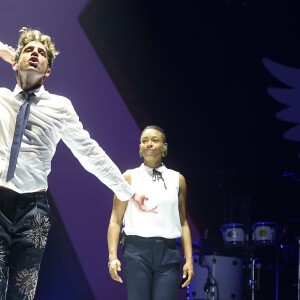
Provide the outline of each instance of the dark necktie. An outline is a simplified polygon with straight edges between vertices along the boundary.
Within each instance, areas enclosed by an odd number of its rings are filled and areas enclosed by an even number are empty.
[[[30,97],[34,94],[32,93],[23,91],[20,94],[24,95],[25,98],[19,110],[19,112],[17,116],[16,123],[13,140],[11,148],[11,151],[8,171],[6,179],[7,182],[11,180],[14,176],[14,174],[16,167],[17,160],[20,148],[22,137],[24,133],[27,122],[29,116],[30,108]]]
[[[158,171],[155,169],[153,169],[153,171],[152,180],[155,181],[157,180],[158,182],[161,178],[164,183],[164,186],[166,190],[167,188],[165,182],[162,176],[162,173]]]

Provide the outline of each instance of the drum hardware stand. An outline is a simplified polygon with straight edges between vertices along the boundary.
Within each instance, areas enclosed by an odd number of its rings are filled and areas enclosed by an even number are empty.
[[[251,300],[255,300],[256,289],[258,292],[260,285],[259,287],[260,281],[260,274],[261,264],[257,262],[257,259],[253,257],[251,257],[249,266],[251,269],[251,277],[249,281],[249,285],[251,290]],[[255,277],[255,269],[257,269],[257,280]]]
[[[296,299],[300,300],[300,236],[297,236],[296,239],[298,243],[298,275],[297,290],[297,296],[298,298]]]
[[[217,290],[217,285],[214,279],[210,278],[210,274],[208,274],[207,280],[204,287],[204,290],[206,294],[206,298],[208,299],[208,294],[213,297],[212,300],[217,300],[218,298],[218,296],[216,292]]]
[[[275,277],[276,275],[275,284],[275,300],[278,300],[279,298],[279,244],[277,245],[276,243],[276,273]]]

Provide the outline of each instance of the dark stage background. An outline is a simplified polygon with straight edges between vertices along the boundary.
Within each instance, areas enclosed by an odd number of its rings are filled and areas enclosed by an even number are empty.
[[[300,65],[300,2],[291,0],[260,1],[252,0],[187,1],[101,0],[72,2],[55,0],[51,7],[29,0],[38,9],[28,12],[30,19],[21,12],[28,7],[19,7],[18,1],[12,1],[2,8],[0,41],[16,44],[17,29],[28,24],[53,35],[62,54],[55,64],[53,74],[49,81],[49,90],[70,97],[88,130],[123,171],[141,162],[137,158],[139,133],[146,125],[157,124],[166,130],[169,148],[166,164],[185,175],[188,185],[188,205],[189,217],[196,228],[193,238],[196,253],[202,254],[216,252],[220,255],[237,255],[245,257],[245,248],[225,248],[220,227],[225,224],[242,224],[251,238],[253,224],[260,222],[273,222],[277,224],[276,237],[285,247],[277,252],[275,245],[257,247],[255,254],[261,259],[262,265],[259,299],[296,300],[297,262],[295,236],[299,235],[299,217],[300,167],[298,154],[300,150],[300,135],[294,135],[294,142],[283,137],[286,131],[300,123],[300,94],[297,90]],[[50,175],[50,197],[54,213],[54,227],[51,233],[38,288],[37,299],[83,299],[126,299],[124,289],[105,275],[107,254],[105,236],[111,205],[111,192],[100,186],[93,177],[81,169],[65,147],[60,145],[53,166],[56,175]],[[279,119],[277,114],[288,106],[268,92],[271,87],[294,90],[293,117]],[[272,61],[291,68],[291,72],[278,66],[279,72],[273,72]],[[11,29],[11,16],[18,20]],[[105,199],[100,205],[95,194]],[[185,299],[185,291],[181,291],[181,299]],[[249,295],[246,283],[245,300]],[[3,82],[13,88],[13,82]],[[13,10],[13,2],[19,9]],[[76,95],[79,90],[83,97]],[[73,213],[69,213],[71,204]]]
[[[257,222],[275,222],[278,240],[288,227],[295,235],[299,234],[298,220],[299,216],[299,144],[283,138],[284,133],[295,125],[277,120],[276,114],[286,107],[267,94],[268,87],[295,88],[293,116],[285,119],[299,124],[300,111],[299,106],[300,96],[296,84],[300,77],[296,70],[300,67],[299,52],[299,22],[300,4],[296,1],[150,1],[126,1],[117,0],[105,2],[92,1],[79,18],[86,33],[117,87],[140,128],[152,123],[161,125],[167,131],[170,148],[169,163],[185,175],[189,184],[189,211],[208,247],[214,251],[229,252],[224,248],[220,226],[230,223],[241,223],[250,237]],[[273,247],[267,247],[257,250],[263,265],[260,299],[291,299],[296,298],[296,270],[286,269],[285,249],[275,255]],[[264,58],[295,69],[295,73],[279,68],[278,74],[286,72],[287,76],[273,76],[263,63]],[[296,241],[289,238],[285,243],[296,245]],[[280,259],[278,270],[275,265],[276,257]],[[296,259],[287,262],[296,267]],[[283,84],[276,77],[286,79]],[[293,139],[300,140],[299,132]],[[292,277],[283,283],[284,277]]]
[[[295,68],[300,65],[299,54],[300,44],[297,39],[299,35],[298,24],[300,4],[296,1],[265,1],[261,4],[257,1],[167,1],[116,1],[92,1],[80,17],[80,22],[125,101],[140,128],[144,128],[148,124],[159,124],[166,130],[170,147],[169,161],[188,178],[190,194],[190,211],[200,228],[216,229],[225,222],[236,221],[240,222],[262,220],[283,222],[288,218],[299,216],[297,209],[299,183],[282,176],[286,171],[299,173],[299,144],[286,141],[281,136],[293,125],[276,119],[275,114],[285,107],[269,96],[266,90],[271,86],[283,87],[267,70],[261,59],[267,58]]]

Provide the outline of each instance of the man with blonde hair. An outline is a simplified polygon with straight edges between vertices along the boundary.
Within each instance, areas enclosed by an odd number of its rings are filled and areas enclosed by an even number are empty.
[[[51,215],[46,194],[48,187],[47,177],[51,170],[51,162],[58,142],[62,139],[83,166],[114,192],[120,200],[126,201],[130,199],[139,210],[152,213],[156,209],[149,209],[143,204],[147,197],[135,193],[124,179],[120,171],[95,140],[91,139],[87,131],[83,127],[69,99],[64,97],[49,93],[44,87],[44,80],[50,76],[53,63],[55,58],[58,53],[53,42],[49,36],[36,29],[24,27],[20,31],[20,35],[17,50],[0,42],[0,57],[11,64],[17,76],[17,83],[14,91],[4,88],[0,88],[0,234],[0,299],[18,300],[34,298],[40,265],[51,223]]]

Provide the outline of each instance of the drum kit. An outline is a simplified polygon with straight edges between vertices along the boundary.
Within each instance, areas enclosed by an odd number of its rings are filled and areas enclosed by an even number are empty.
[[[243,287],[243,262],[240,258],[221,255],[216,253],[211,255],[205,255],[200,259],[199,255],[194,254],[194,277],[192,282],[188,288],[188,300],[203,300],[210,299],[208,300],[242,299]]]
[[[203,240],[198,243],[193,243],[194,255],[193,253],[194,265],[194,278],[188,288],[187,295],[187,300],[241,300],[274,299],[278,300],[279,251],[283,246],[281,242],[284,230],[280,231],[280,226],[274,222],[256,222],[247,228],[241,223],[232,223],[224,224],[220,229],[223,239],[223,252],[215,252],[211,248],[206,246]],[[268,291],[268,296],[261,296],[260,292],[262,285],[269,281],[275,281],[273,283],[274,291]],[[262,270],[268,268],[272,268],[274,275],[271,280],[270,278],[264,279]],[[298,281],[298,291],[299,289],[299,279]]]

